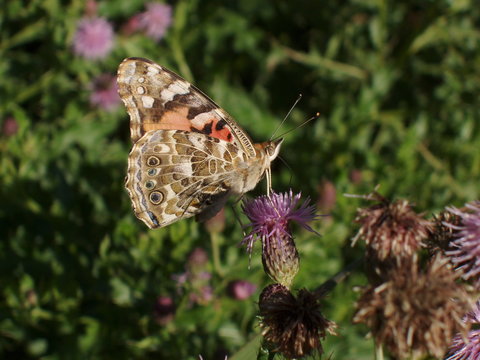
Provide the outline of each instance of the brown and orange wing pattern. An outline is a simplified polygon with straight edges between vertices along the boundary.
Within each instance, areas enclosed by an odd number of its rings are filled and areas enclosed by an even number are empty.
[[[139,58],[127,58],[119,65],[117,79],[120,97],[125,104],[130,117],[131,138],[135,144],[143,135],[152,130],[180,130],[200,133],[232,143],[241,149],[250,157],[257,156],[250,137],[236,124],[232,117],[217,105],[205,94],[175,73],[147,59]]]

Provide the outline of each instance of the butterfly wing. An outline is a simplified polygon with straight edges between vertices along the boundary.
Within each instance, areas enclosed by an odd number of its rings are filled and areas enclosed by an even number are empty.
[[[198,214],[206,214],[205,218],[212,216],[223,206],[228,197],[235,189],[233,182],[238,181],[243,172],[234,165],[240,161],[244,162],[247,156],[244,152],[228,141],[192,132],[177,130],[155,130],[147,133],[135,143],[129,156],[126,186],[132,201],[136,216],[151,228],[163,227],[183,218],[187,218]]]
[[[119,66],[117,79],[120,97],[125,104],[131,120],[131,138],[134,143],[140,139],[144,134],[152,130],[181,130],[199,133],[233,143],[250,157],[255,157],[256,153],[250,138],[238,125],[229,114],[220,108],[205,94],[175,73],[147,59],[139,58],[127,58]]]

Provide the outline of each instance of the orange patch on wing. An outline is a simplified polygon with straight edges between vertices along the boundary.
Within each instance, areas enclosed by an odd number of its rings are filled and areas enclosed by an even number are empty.
[[[225,127],[219,130],[216,130],[215,126],[213,126],[211,136],[221,139],[228,142],[233,142],[233,137],[229,128]]]
[[[181,130],[190,131],[191,123],[187,118],[188,112],[188,107],[183,107],[181,108],[176,108],[172,110],[164,112],[162,117],[155,122],[143,122],[142,125],[143,130],[146,132],[153,130]]]

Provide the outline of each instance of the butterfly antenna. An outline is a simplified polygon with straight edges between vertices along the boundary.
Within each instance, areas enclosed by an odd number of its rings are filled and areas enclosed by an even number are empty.
[[[299,94],[299,95],[294,103],[284,118],[281,122],[277,127],[273,133],[270,139],[271,142],[277,132],[284,123],[290,114],[301,99],[302,98],[302,94]]]
[[[290,174],[289,184],[290,186],[293,178],[293,171],[292,169],[286,161],[287,160],[283,159],[279,154],[277,157],[288,169]]]
[[[275,138],[275,139],[269,141],[273,141],[284,136],[289,133],[298,129],[302,127],[308,123],[319,118],[321,114],[318,111],[316,114],[305,121],[296,127],[283,133]]]

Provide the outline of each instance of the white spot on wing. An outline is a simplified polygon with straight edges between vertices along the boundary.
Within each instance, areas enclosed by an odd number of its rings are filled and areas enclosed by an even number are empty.
[[[154,103],[154,98],[149,96],[143,96],[142,99],[142,103],[145,108],[152,108]]]
[[[153,149],[155,152],[160,153],[168,153],[170,152],[170,148],[169,145],[165,144],[156,144]]]
[[[189,85],[186,81],[180,80],[176,80],[167,87],[162,90],[161,95],[162,100],[164,104],[169,101],[173,99],[175,95],[180,94],[185,94],[189,93]]]
[[[197,128],[201,129],[206,124],[212,121],[212,119],[218,118],[217,114],[216,114],[215,110],[212,110],[212,111],[201,113],[195,116],[195,118],[191,120],[193,125]]]
[[[137,87],[137,93],[141,95],[143,95],[145,92],[145,88],[141,86]]]
[[[159,72],[160,72],[158,68],[153,66],[148,66],[147,68],[148,72],[147,75],[151,76],[159,74]]]
[[[136,69],[136,64],[127,60],[126,61],[121,68],[121,72],[119,74],[119,81],[122,82],[129,84],[130,83],[132,78],[135,73]]]

